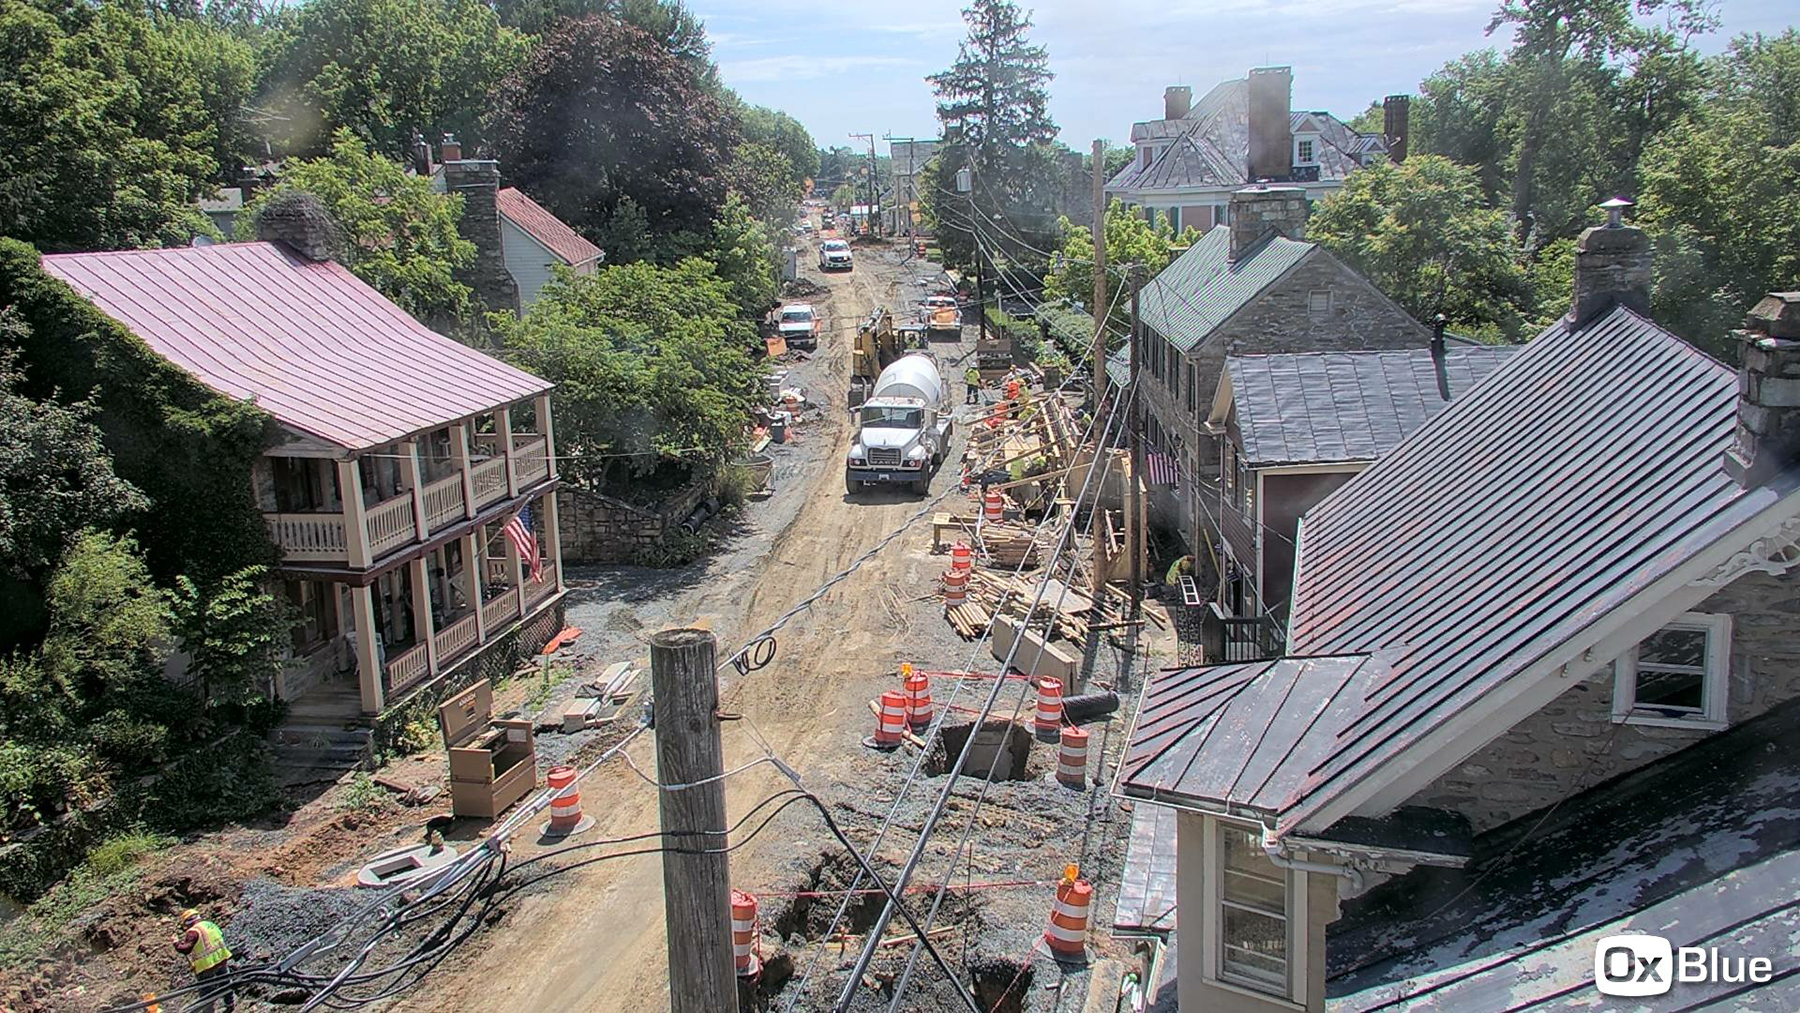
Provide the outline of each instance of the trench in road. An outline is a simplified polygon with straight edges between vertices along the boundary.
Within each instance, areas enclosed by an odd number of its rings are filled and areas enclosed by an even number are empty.
[[[473,1008],[528,1011],[648,1011],[668,1008],[661,863],[654,855],[599,863],[549,881],[550,889],[517,900],[497,926],[475,936],[401,1005],[406,1010]],[[848,765],[869,721],[864,702],[891,673],[904,646],[878,591],[883,587],[919,586],[932,568],[916,551],[917,540],[903,536],[782,630],[775,663],[742,677],[730,672],[723,690],[723,709],[747,714],[781,755],[817,790]],[[849,429],[841,401],[848,375],[851,322],[866,318],[877,297],[894,307],[900,270],[884,258],[864,255],[852,274],[827,277],[830,333],[827,369],[811,394],[827,407],[824,420],[801,436],[830,446],[809,480],[803,507],[780,534],[741,595],[697,595],[696,610],[711,610],[722,656],[771,622],[920,509],[918,497],[882,491],[846,498],[839,464]],[[623,836],[657,829],[657,792],[619,764],[608,764],[583,785],[584,810],[598,822],[586,839]],[[771,832],[732,856],[733,883],[768,883],[789,843]],[[789,782],[765,764],[727,780],[728,823]],[[727,769],[762,755],[742,724],[726,723],[724,740]],[[641,769],[654,771],[654,744],[646,735],[629,751]],[[947,465],[933,482],[934,493],[956,479],[956,468]],[[520,858],[537,850],[521,841]]]

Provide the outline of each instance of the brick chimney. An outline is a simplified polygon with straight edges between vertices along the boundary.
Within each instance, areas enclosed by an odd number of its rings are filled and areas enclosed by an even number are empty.
[[[1652,257],[1648,237],[1640,230],[1623,222],[1622,212],[1634,204],[1622,198],[1614,198],[1599,205],[1609,211],[1608,225],[1588,228],[1581,233],[1576,244],[1572,308],[1568,319],[1571,327],[1577,329],[1584,327],[1620,304],[1648,316],[1652,268]]]
[[[1229,212],[1230,244],[1230,259],[1234,264],[1249,249],[1271,232],[1296,240],[1304,240],[1307,211],[1305,191],[1302,187],[1258,185],[1246,188],[1232,193]]]
[[[1191,109],[1192,93],[1191,87],[1185,86],[1170,86],[1165,89],[1165,119],[1172,120],[1180,119],[1186,116]]]
[[[1383,133],[1390,160],[1396,164],[1404,162],[1408,149],[1410,97],[1402,94],[1387,96],[1383,102]]]
[[[1292,70],[1286,66],[1251,69],[1248,74],[1247,87],[1248,126],[1248,154],[1247,171],[1250,182],[1287,180],[1292,172],[1293,143],[1290,117]]]
[[[1800,291],[1770,293],[1750,310],[1743,330],[1732,332],[1742,349],[1737,418],[1732,446],[1726,451],[1726,472],[1746,488],[1760,485],[1785,468],[1800,463]]]
[[[442,136],[440,147],[440,161],[447,162],[462,160],[462,144],[451,134],[447,133]]]
[[[282,244],[303,258],[318,262],[333,260],[333,252],[341,242],[340,234],[323,203],[314,195],[301,192],[277,193],[265,203],[257,215],[256,233],[258,240]]]
[[[491,312],[519,312],[517,285],[506,268],[497,200],[500,178],[497,161],[485,159],[446,159],[443,164],[446,193],[463,196],[464,204],[458,232],[476,248],[474,262],[458,271],[458,280],[469,285]],[[454,143],[447,135],[443,148],[445,152],[453,151]]]

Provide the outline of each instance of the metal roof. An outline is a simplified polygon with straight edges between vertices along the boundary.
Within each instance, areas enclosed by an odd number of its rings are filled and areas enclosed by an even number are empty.
[[[129,329],[155,351],[222,394],[257,404],[281,423],[353,451],[372,448],[548,390],[552,384],[431,331],[337,263],[311,261],[275,244],[256,242],[185,248],[44,256],[42,266]]]
[[[1215,329],[1316,249],[1315,244],[1271,236],[1249,249],[1235,264],[1230,259],[1231,230],[1228,225],[1215,226],[1159,273],[1140,295],[1140,319],[1147,327],[1185,352],[1204,342]]]
[[[1792,886],[1800,877],[1795,815],[1800,809],[1800,765],[1792,745],[1800,735],[1800,707],[1791,704],[1563,801],[1551,814],[1532,814],[1477,839],[1478,860],[1465,870],[1417,869],[1343,903],[1342,917],[1327,929],[1328,1008],[1336,1013],[1382,1010],[1499,1010],[1575,1004],[1594,995],[1592,980],[1595,943],[1600,938],[1636,929],[1666,936],[1677,946],[1729,945],[1734,955],[1789,955],[1800,921]],[[1722,999],[1721,1009],[1800,1009],[1800,976],[1778,976],[1778,980],[1749,991],[1723,983],[1683,983],[1665,997],[1683,1009]]]
[[[1176,810],[1162,805],[1140,804],[1134,808],[1120,879],[1113,929],[1118,934],[1171,933],[1176,926],[1177,832]]]
[[[582,236],[548,210],[517,189],[508,187],[497,191],[496,204],[500,214],[569,266],[577,266],[597,260],[602,256],[602,250]]]
[[[1745,491],[1723,471],[1737,404],[1737,374],[1642,317],[1620,307],[1579,331],[1555,324],[1366,470],[1306,513],[1298,550],[1287,659],[1166,674],[1155,682],[1128,749],[1127,786],[1171,794],[1171,803],[1242,803],[1274,817],[1281,833],[1294,829],[1441,725],[1701,551],[1742,533],[1741,526],[1800,487],[1800,469]],[[1352,672],[1345,656],[1374,655]]]
[[[1335,351],[1314,353],[1231,356],[1226,359],[1226,374],[1236,413],[1244,460],[1253,467],[1307,463],[1370,461],[1387,452],[1449,402],[1441,393],[1437,366],[1428,347],[1381,351]],[[1447,347],[1443,362],[1443,381],[1451,398],[1458,397],[1500,365],[1518,346]]]

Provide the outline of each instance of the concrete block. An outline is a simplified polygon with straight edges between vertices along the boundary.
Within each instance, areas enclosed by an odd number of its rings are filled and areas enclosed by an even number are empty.
[[[1056,678],[1062,681],[1065,687],[1072,686],[1080,669],[1081,657],[1062,645],[1047,642],[1039,632],[1025,628],[1018,620],[1005,616],[998,616],[995,621],[993,635],[990,639],[991,650],[995,659],[1004,662],[1015,640],[1023,640],[1013,660],[1013,666],[1028,676],[1042,676]]]

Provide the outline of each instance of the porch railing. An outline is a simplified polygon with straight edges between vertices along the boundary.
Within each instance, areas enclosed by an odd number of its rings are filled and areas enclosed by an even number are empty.
[[[546,455],[546,442],[543,436],[531,434],[514,435],[515,466],[519,484],[522,488],[542,480],[548,475],[548,463]]]
[[[1284,649],[1284,635],[1275,622],[1264,616],[1239,617],[1225,613],[1216,603],[1210,603],[1202,617],[1201,644],[1205,662],[1210,664],[1247,662],[1281,657]]]
[[[378,558],[415,540],[417,535],[416,521],[413,512],[411,492],[406,492],[376,505],[366,513],[365,520],[369,541],[369,550],[372,558]]]
[[[503,458],[496,457],[475,463],[471,469],[471,475],[477,507],[482,507],[503,497],[506,493],[505,462]]]
[[[540,575],[535,581],[528,574],[524,586],[524,597],[527,605],[534,605],[554,590],[556,583],[555,565],[547,560],[542,567]]]
[[[385,672],[387,694],[391,697],[405,691],[424,679],[428,673],[428,658],[425,644],[421,642],[398,655],[388,659]]]
[[[272,541],[281,548],[285,557],[292,560],[319,561],[334,561],[344,559],[347,552],[343,517],[341,513],[265,513],[264,518]]]
[[[435,480],[424,487],[425,510],[428,524],[433,531],[448,523],[461,518],[465,513],[461,477],[459,473]]]
[[[518,595],[511,588],[482,604],[484,624],[492,632],[501,625],[519,616]]]
[[[476,644],[478,631],[475,612],[469,611],[460,618],[445,626],[435,634],[436,646],[440,667],[444,667]]]

